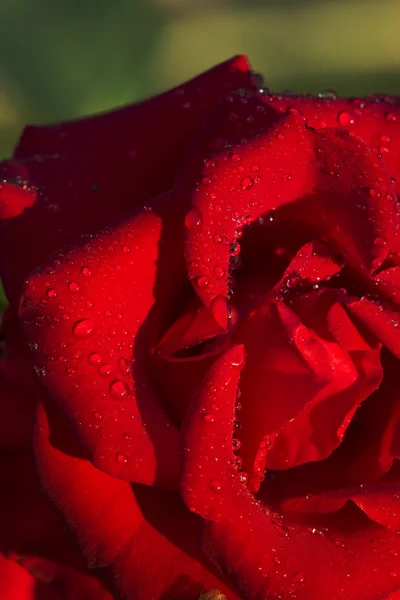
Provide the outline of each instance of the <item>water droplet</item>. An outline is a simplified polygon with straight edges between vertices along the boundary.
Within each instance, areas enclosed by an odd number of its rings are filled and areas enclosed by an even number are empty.
[[[66,358],[64,355],[60,355],[58,358],[59,361],[65,363],[67,359]]]
[[[387,245],[387,243],[388,243],[386,239],[380,236],[379,236],[374,239],[374,245],[378,246],[382,246],[380,247]]]
[[[392,112],[387,112],[385,116],[386,120],[390,122],[396,121],[397,119],[396,115]]]
[[[86,278],[87,277],[91,275],[91,269],[89,267],[84,266],[81,270],[82,276],[83,274]]]
[[[89,356],[89,361],[92,365],[96,366],[101,362],[102,358],[100,354],[98,353],[91,353]]]
[[[292,179],[292,175],[289,173],[285,173],[287,174],[283,174],[281,178],[282,178],[282,180],[286,182],[291,180]]]
[[[116,459],[119,464],[126,464],[128,462],[127,458],[124,454],[120,453],[119,452],[116,456]]]
[[[303,583],[305,579],[305,575],[304,571],[298,571],[292,578],[292,582],[295,583]]]
[[[242,472],[238,475],[241,483],[246,484],[248,480],[248,477],[246,473]]]
[[[66,374],[70,376],[74,374],[75,373],[75,369],[71,367],[70,367],[66,369]]]
[[[239,439],[235,437],[234,437],[232,442],[233,448],[234,451],[238,451],[240,449],[241,445],[241,443]]]
[[[260,168],[259,165],[254,164],[253,166],[252,164],[251,170],[254,172],[258,172]]]
[[[105,377],[109,376],[113,369],[111,365],[107,364],[104,364],[98,368],[98,371],[100,375]]]
[[[232,153],[230,157],[232,161],[236,162],[240,160],[240,158],[239,154],[235,153]]]
[[[379,190],[372,188],[369,189],[369,194],[372,198],[376,199],[380,197],[381,196],[381,192]]]
[[[217,265],[214,268],[214,277],[217,279],[221,279],[223,278],[225,274],[225,271],[221,266]]]
[[[130,253],[130,247],[126,245],[123,245],[122,247],[122,251],[125,255],[126,254]]]
[[[75,337],[80,338],[84,338],[88,337],[93,334],[95,326],[94,321],[90,319],[83,319],[76,322],[73,328],[72,332]]]
[[[215,234],[214,236],[214,240],[216,243],[220,243],[222,242],[222,238],[220,234]]]
[[[243,178],[241,182],[241,186],[243,190],[247,190],[248,189],[254,184],[254,181],[250,176]]]
[[[399,576],[399,571],[391,570],[393,571],[389,571],[389,577],[394,578],[400,577]]]
[[[46,294],[49,298],[53,298],[57,296],[58,295],[56,290],[54,289],[48,289],[46,293]]]
[[[203,288],[207,287],[207,286],[209,283],[207,276],[203,275],[204,276],[200,276],[197,280],[197,283],[198,287]]]
[[[229,313],[226,299],[222,296],[217,296],[213,301],[210,307],[211,312],[213,316],[216,321],[221,327],[225,329],[228,327]]]
[[[68,288],[71,293],[74,293],[78,292],[79,288],[79,284],[73,281],[68,284]]]
[[[337,95],[335,91],[331,89],[326,89],[318,94],[319,97],[323,99],[332,99],[332,100],[336,99]]]
[[[120,357],[118,361],[118,365],[120,372],[124,375],[130,375],[132,371],[132,367],[131,362],[127,359],[123,357]]]
[[[110,384],[109,393],[110,391],[110,396],[114,398],[115,399],[124,399],[129,393],[129,388],[126,383],[125,383],[120,380],[115,380]]]
[[[193,231],[197,231],[201,230],[202,226],[202,217],[200,212],[196,209],[192,209],[186,216],[185,219],[185,225],[189,230]]]
[[[37,375],[40,376],[44,376],[46,375],[46,371],[45,367],[39,366],[35,366],[34,369]]]
[[[346,128],[351,126],[355,124],[355,119],[353,115],[346,111],[340,111],[338,115],[338,121],[341,126]]]
[[[214,422],[215,420],[215,416],[209,413],[205,413],[203,416],[203,418],[204,422],[210,424]]]
[[[216,493],[220,493],[222,489],[222,487],[221,483],[217,480],[212,480],[209,482],[209,486],[210,490]]]
[[[98,411],[94,411],[93,414],[94,417],[99,420],[100,419],[102,418],[102,414]]]

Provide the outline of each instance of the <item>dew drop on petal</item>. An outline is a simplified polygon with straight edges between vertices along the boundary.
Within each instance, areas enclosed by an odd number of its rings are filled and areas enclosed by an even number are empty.
[[[225,271],[221,266],[217,265],[214,268],[214,275],[215,279],[222,279],[224,276],[225,275]]]
[[[370,188],[369,193],[369,194],[372,198],[376,199],[380,198],[381,194],[382,193],[378,190],[374,188]]]
[[[126,254],[130,253],[130,247],[126,245],[123,245],[122,247],[122,251],[125,255]]]
[[[387,241],[386,239],[380,236],[379,236],[374,239],[374,245],[384,247],[382,246],[386,246],[388,242]]]
[[[95,411],[94,410],[93,415],[95,418],[96,419],[100,420],[102,417],[102,413],[98,412],[100,411]]]
[[[46,293],[46,294],[49,298],[53,298],[57,296],[57,291],[54,289],[48,289]]]
[[[89,267],[85,266],[81,268],[81,272],[83,276],[88,277],[91,275],[91,271]]]
[[[210,424],[214,422],[215,420],[215,416],[209,413],[207,413],[203,415],[203,418],[204,422]]]
[[[118,367],[122,374],[126,375],[130,375],[132,370],[132,366],[130,361],[123,357],[121,357],[118,362]]]
[[[116,456],[116,459],[119,464],[126,464],[128,462],[127,458],[124,454],[120,453],[119,452]]]
[[[254,181],[250,176],[243,178],[241,182],[241,186],[243,190],[247,190],[248,189],[254,184]]]
[[[89,356],[89,361],[92,365],[96,366],[101,362],[102,358],[100,354],[98,353],[91,353]]]
[[[77,321],[74,325],[72,330],[74,337],[80,338],[84,338],[88,337],[93,334],[95,326],[94,321],[90,319],[84,319]]]
[[[98,370],[98,371],[101,376],[105,377],[109,376],[112,371],[113,370],[111,365],[107,364],[103,364],[105,365],[100,366]]]
[[[129,392],[129,388],[126,383],[125,383],[120,380],[114,380],[110,385],[109,392],[111,397],[118,400],[126,398]]]
[[[216,493],[220,493],[222,489],[222,486],[220,481],[216,480],[212,480],[209,482],[209,486],[210,490]]]
[[[68,288],[71,293],[75,293],[78,292],[79,288],[79,284],[76,282],[72,281],[68,284]]]
[[[202,217],[200,212],[196,209],[193,209],[186,215],[185,220],[185,225],[189,230],[193,231],[197,231],[201,230],[202,226]]]
[[[203,288],[208,287],[206,286],[210,283],[209,282],[208,278],[204,275],[202,276],[201,276],[197,279],[197,283],[198,287]]]
[[[341,126],[346,128],[351,126],[355,124],[355,119],[353,115],[346,111],[340,111],[338,115],[338,121]]]

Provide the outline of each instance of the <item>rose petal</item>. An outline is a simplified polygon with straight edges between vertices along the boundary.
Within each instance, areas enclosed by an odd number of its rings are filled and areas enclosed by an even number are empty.
[[[286,500],[282,505],[282,510],[304,513],[328,513],[337,511],[344,507],[348,501],[352,501],[356,505],[372,520],[391,531],[397,532],[400,528],[400,487],[398,483],[382,483],[366,485],[362,484],[356,488],[334,490],[323,494],[305,496]]]
[[[191,140],[202,125],[207,115],[228,90],[244,87],[254,88],[253,78],[246,57],[239,56],[233,58],[175,89],[140,103],[98,116],[50,126],[27,126],[16,152],[16,159],[3,163],[1,173],[7,184],[0,196],[0,212],[9,220],[0,222],[0,256],[4,258],[0,266],[2,280],[9,300],[14,302],[20,292],[24,277],[54,251],[83,233],[108,223],[114,218],[171,187],[177,169]],[[30,190],[33,184],[37,189],[37,198]],[[30,188],[24,193],[21,186]]]
[[[232,474],[231,466],[234,461],[232,434],[237,384],[239,376],[237,350],[228,352],[215,362],[192,406],[184,429],[183,448],[184,448],[181,492],[187,505],[210,522],[205,525],[206,548],[210,556],[238,587],[244,597],[260,600],[273,595],[294,595],[301,600],[319,599],[328,593],[334,600],[357,599],[374,600],[398,590],[398,558],[399,542],[396,536],[379,528],[382,533],[380,546],[371,541],[378,528],[370,523],[356,534],[351,532],[351,522],[342,523],[343,542],[335,538],[330,530],[322,531],[292,524],[259,503],[247,490],[239,473]],[[219,404],[220,409],[213,422],[205,421],[202,416],[204,410],[208,411],[213,394],[210,385],[220,388]],[[366,579],[359,568],[360,564],[373,566]],[[214,458],[210,452],[209,443],[219,450]],[[210,483],[218,481],[220,486]]]
[[[186,218],[187,238],[185,252],[189,275],[193,281],[196,292],[207,307],[211,307],[216,300],[228,298],[228,282],[231,254],[237,255],[238,244],[236,240],[241,230],[267,212],[295,201],[292,211],[297,220],[313,228],[320,239],[325,239],[357,269],[372,271],[381,265],[391,248],[395,231],[394,190],[385,166],[361,140],[341,130],[329,130],[316,132],[306,128],[302,118],[290,112],[279,117],[265,130],[246,139],[245,143],[225,148],[209,158],[212,165],[204,166],[199,183],[192,193],[192,207]],[[224,271],[225,277],[216,277],[217,270]],[[203,260],[205,255],[213,257],[208,261]]]
[[[134,600],[149,598],[156,600],[171,600],[176,596],[185,600],[195,600],[203,589],[219,588],[235,600],[237,596],[210,570],[207,561],[202,560],[198,547],[199,521],[185,509],[178,495],[172,492],[163,492],[142,486],[132,486],[125,482],[114,479],[94,468],[89,462],[72,457],[74,450],[61,423],[48,418],[41,406],[38,413],[38,425],[35,438],[36,453],[43,484],[75,534],[87,560],[92,567],[101,567],[117,596]],[[57,450],[50,442],[50,430],[53,438],[62,438],[62,445],[69,448],[69,455]]]
[[[126,219],[113,228],[102,231],[79,246],[56,256],[51,263],[33,274],[29,279],[21,309],[21,318],[33,349],[38,373],[60,412],[66,419],[93,464],[115,477],[171,489],[177,487],[178,471],[178,433],[156,396],[147,375],[146,367],[153,334],[173,306],[184,277],[180,239],[185,202],[185,194],[175,194]]]

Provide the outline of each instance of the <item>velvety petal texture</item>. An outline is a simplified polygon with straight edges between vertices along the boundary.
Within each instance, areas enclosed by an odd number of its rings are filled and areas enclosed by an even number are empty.
[[[26,127],[13,158],[0,164],[0,273],[9,303],[0,328],[0,482],[0,598],[16,600],[197,600],[222,594],[229,600],[400,600],[400,390],[398,378],[400,351],[400,171],[400,100],[388,96],[350,99],[273,94],[261,88],[245,57],[237,56],[171,91],[132,106],[72,122]]]

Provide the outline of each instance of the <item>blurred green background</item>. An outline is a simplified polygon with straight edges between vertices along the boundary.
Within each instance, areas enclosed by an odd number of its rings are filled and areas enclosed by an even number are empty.
[[[345,95],[377,92],[400,93],[400,37],[398,32],[400,20],[400,0],[77,0],[0,0],[0,157],[9,155],[24,124],[28,122],[43,123],[99,111],[145,97],[175,84],[238,52],[248,54],[256,70],[264,74],[266,85],[272,89],[317,92],[329,87]]]

